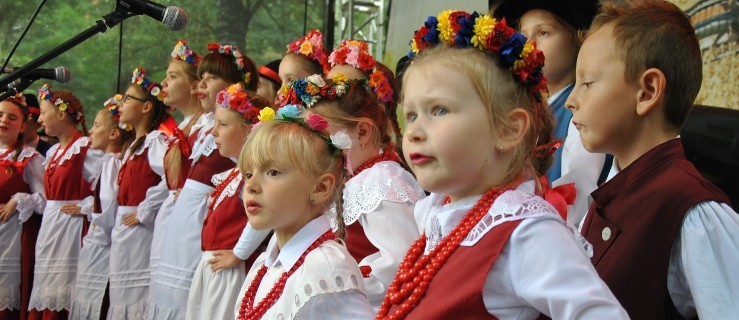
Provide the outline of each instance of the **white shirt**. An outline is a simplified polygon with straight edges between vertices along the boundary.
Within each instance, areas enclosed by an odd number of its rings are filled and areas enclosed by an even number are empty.
[[[711,201],[703,201],[689,209],[684,219],[679,233],[672,245],[667,277],[667,285],[670,296],[679,313],[686,318],[717,319],[732,319],[739,315],[739,272],[735,271],[739,263],[739,216],[728,204]],[[608,181],[621,171],[615,159],[607,179]]]
[[[533,195],[534,185],[532,180],[520,185],[516,190],[503,193],[494,203],[489,212],[493,219],[483,219],[463,241],[460,246],[472,246],[494,226],[506,221],[523,219],[511,235],[499,257],[488,272],[483,290],[483,301],[488,312],[499,319],[535,319],[542,313],[554,319],[628,319],[628,316],[606,285],[599,277],[591,263],[588,254],[589,245],[571,226],[561,219],[554,208],[541,198]],[[475,196],[442,206],[443,195],[433,194],[417,203],[415,215],[420,227],[427,234],[427,253],[458,224],[480,197]]]
[[[16,150],[1,160],[7,160],[12,161],[15,154],[19,152],[18,161],[31,157],[23,171],[23,180],[28,184],[31,194],[21,193],[16,194],[12,198],[16,199],[17,203],[16,209],[19,214],[18,218],[21,223],[29,219],[33,212],[42,213],[46,202],[44,184],[44,169],[43,165],[44,159],[33,147],[26,145],[21,151]],[[0,154],[5,153],[8,149],[0,148]]]
[[[356,263],[343,245],[336,241],[326,241],[306,256],[304,262],[286,282],[283,293],[271,308],[263,315],[262,319],[374,319],[374,314],[365,296],[360,272]],[[260,303],[284,272],[290,270],[305,251],[313,242],[330,229],[328,218],[323,215],[308,223],[289,240],[280,251],[277,245],[276,236],[272,238],[266,251],[259,256],[249,272],[240,292],[235,311],[237,319],[243,297],[259,269],[265,264],[268,269],[255,295],[255,304]]]

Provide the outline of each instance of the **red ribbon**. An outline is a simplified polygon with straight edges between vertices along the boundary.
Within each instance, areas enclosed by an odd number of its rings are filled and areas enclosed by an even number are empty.
[[[542,185],[543,193],[543,198],[554,207],[563,219],[567,220],[567,205],[573,205],[576,198],[576,194],[575,183],[571,183],[562,185],[552,188],[549,187],[549,182],[546,176],[541,176],[539,179]]]

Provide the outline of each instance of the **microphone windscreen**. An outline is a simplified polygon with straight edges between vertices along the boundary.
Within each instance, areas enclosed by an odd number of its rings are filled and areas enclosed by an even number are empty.
[[[184,9],[174,6],[170,6],[165,9],[164,15],[162,19],[162,23],[170,30],[178,31],[184,29],[188,21],[188,17],[186,12]]]
[[[56,68],[55,69],[55,77],[57,82],[64,83],[68,82],[71,78],[71,72],[65,67],[58,67]]]

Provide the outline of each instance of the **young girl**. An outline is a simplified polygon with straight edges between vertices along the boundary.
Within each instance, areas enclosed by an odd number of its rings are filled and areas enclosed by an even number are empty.
[[[106,101],[102,109],[98,111],[90,131],[91,149],[105,152],[102,160],[102,170],[100,175],[93,184],[93,204],[78,204],[80,213],[88,215],[88,219],[92,222],[84,239],[77,268],[77,276],[72,296],[70,315],[72,319],[96,319],[105,318],[109,301],[106,296],[106,290],[109,280],[110,236],[115,223],[115,217],[117,206],[118,186],[116,182],[120,164],[120,152],[124,146],[133,136],[133,129],[129,126],[119,124],[120,115],[119,104],[123,97],[118,94]]]
[[[169,193],[156,216],[151,248],[150,270],[153,278],[160,259],[163,236],[167,221],[175,202],[177,194],[183,187],[191,165],[190,156],[192,152],[192,146],[204,121],[203,112],[197,94],[199,80],[197,74],[197,67],[202,58],[186,45],[186,41],[180,40],[173,49],[165,78],[161,83],[165,105],[178,110],[184,115],[184,119],[174,131],[168,142],[168,148],[165,154],[165,183]]]
[[[413,53],[420,53],[405,74],[403,103],[407,125],[404,136],[404,153],[420,184],[433,194],[416,204],[415,215],[422,235],[409,250],[382,304],[377,319],[401,319],[458,318],[535,319],[541,314],[556,319],[594,318],[627,319],[627,315],[595,272],[588,258],[587,245],[572,227],[563,220],[552,206],[539,196],[540,186],[536,183],[551,162],[553,120],[549,109],[541,100],[543,55],[523,36],[492,17],[456,11],[446,11],[426,21],[426,26],[416,32],[412,44]]]
[[[135,139],[124,153],[116,180],[119,189],[117,198],[118,204],[115,225],[111,233],[110,268],[110,307],[107,318],[116,319],[144,319],[148,302],[150,276],[149,267],[150,251],[155,217],[162,203],[167,196],[166,189],[162,192],[156,187],[160,183],[164,174],[163,161],[167,147],[165,134],[157,129],[169,115],[162,101],[161,87],[147,78],[144,69],[139,67],[133,70],[132,83],[126,91],[121,103],[120,112],[120,122],[133,127],[135,134]]]
[[[278,93],[278,106],[286,105],[282,101],[280,95],[292,81],[309,76],[313,74],[326,74],[330,69],[325,48],[323,44],[323,36],[319,30],[311,30],[308,34],[293,41],[287,45],[287,51],[279,65],[278,73],[282,83],[283,88]]]
[[[351,137],[351,148],[346,151],[347,168],[351,175],[343,192],[344,223],[347,227],[346,247],[362,269],[368,297],[374,308],[378,308],[406,251],[419,235],[413,215],[413,206],[426,195],[411,174],[403,168],[391,138],[391,122],[364,79],[350,81],[342,74],[336,73],[333,80],[323,80],[319,74],[292,82],[287,101],[310,101],[306,105],[308,112],[318,114],[326,118],[331,125],[328,130],[333,133],[344,131]]]
[[[535,42],[546,58],[547,62],[542,70],[547,80],[548,101],[556,121],[554,137],[563,141],[562,146],[553,153],[553,163],[547,172],[547,180],[554,186],[566,184],[574,182],[577,192],[573,207],[567,212],[567,221],[577,226],[588,209],[590,201],[590,194],[606,176],[611,164],[603,153],[589,153],[583,146],[580,140],[580,135],[572,121],[572,112],[565,107],[565,102],[573,90],[575,81],[575,65],[584,34],[594,17],[598,6],[598,0],[573,1],[569,0],[560,1],[555,5],[545,0],[503,0],[493,14],[499,18],[505,17],[508,21],[517,22],[518,30],[530,40]]]
[[[326,120],[315,114],[303,119],[295,106],[282,107],[272,122],[274,111],[266,108],[260,115],[261,125],[249,138],[240,155],[239,168],[244,177],[243,201],[251,225],[257,230],[274,229],[274,234],[265,252],[259,257],[249,272],[240,293],[235,311],[237,319],[369,319],[372,312],[364,293],[361,275],[356,263],[343,245],[336,241],[326,214],[328,209],[335,203],[337,216],[342,219],[341,193],[344,177],[343,159],[341,149],[348,146],[335,144],[341,134],[330,137],[324,132],[328,126]]]
[[[0,243],[4,244],[0,252],[0,319],[19,319],[21,306],[21,258],[23,254],[21,240],[21,234],[24,222],[32,216],[34,210],[43,211],[43,204],[45,200],[43,184],[43,157],[32,147],[23,145],[24,138],[22,133],[29,116],[26,110],[26,103],[23,95],[19,94],[0,102]],[[39,207],[28,206],[22,211],[16,210],[18,198],[34,198]],[[20,213],[16,219],[12,219],[16,212]]]
[[[238,291],[246,275],[254,260],[264,249],[251,252],[248,260],[244,261],[235,256],[232,249],[239,239],[248,221],[243,204],[238,194],[243,187],[242,176],[236,167],[225,172],[214,175],[212,181],[216,188],[210,195],[207,215],[203,224],[202,235],[202,258],[196,269],[187,304],[187,318],[192,320],[209,318],[216,319],[233,319],[233,306],[236,302]],[[215,112],[216,123],[213,133],[218,150],[222,156],[232,159],[236,159],[253,125],[258,122],[259,111],[271,104],[265,99],[252,93],[247,93],[241,84],[235,84],[220,92],[217,98],[218,107]],[[247,233],[252,238],[244,240],[261,243],[268,237],[269,230]]]
[[[90,149],[90,140],[87,136],[83,109],[79,101],[72,93],[65,91],[50,91],[50,86],[45,84],[39,91],[41,113],[39,120],[48,135],[58,137],[60,142],[49,149],[46,157],[44,186],[47,200],[36,245],[36,258],[33,287],[29,304],[29,319],[65,319],[71,306],[71,292],[74,284],[82,237],[86,228],[86,219],[82,216],[74,213],[75,205],[85,198],[92,195],[91,184],[100,173],[102,152]],[[19,203],[19,211],[28,205]],[[77,129],[77,125],[81,126],[81,131]]]
[[[152,293],[148,317],[152,319],[185,319],[189,291],[196,268],[202,256],[201,245],[201,235],[203,224],[208,208],[207,200],[209,195],[215,188],[211,180],[214,175],[225,171],[235,166],[234,162],[218,153],[212,132],[214,127],[213,113],[216,108],[216,95],[231,84],[243,83],[248,90],[255,90],[258,83],[258,74],[255,66],[250,58],[240,53],[234,46],[228,45],[209,44],[208,49],[212,52],[203,58],[198,67],[198,74],[201,79],[198,94],[205,113],[205,125],[201,128],[193,147],[191,156],[192,164],[185,183],[172,210],[172,215],[166,225],[162,243],[161,256],[152,285]]]

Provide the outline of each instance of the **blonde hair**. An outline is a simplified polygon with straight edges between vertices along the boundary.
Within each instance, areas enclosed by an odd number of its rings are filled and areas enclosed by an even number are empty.
[[[189,141],[178,141],[166,152],[164,161],[167,179],[170,186],[178,186],[181,184],[182,174],[182,167],[183,157],[182,144],[189,144]],[[171,59],[170,62],[180,66],[190,83],[199,81],[197,70],[197,67],[184,61],[176,59]],[[197,110],[192,116],[182,131],[184,136],[186,139],[190,136],[192,128],[204,112],[203,108],[197,108]]]
[[[517,83],[510,71],[500,66],[497,61],[498,58],[483,52],[476,48],[456,48],[440,45],[440,46],[422,51],[407,69],[403,77],[403,88],[408,88],[413,85],[407,82],[410,74],[418,68],[429,65],[443,65],[456,70],[467,76],[473,85],[481,100],[487,108],[489,125],[496,132],[506,132],[512,130],[512,125],[508,120],[508,113],[517,108],[525,110],[529,115],[532,125],[521,142],[515,147],[511,166],[506,171],[505,177],[501,184],[506,184],[527,175],[543,176],[552,162],[551,154],[545,157],[536,157],[535,147],[549,143],[553,140],[554,120],[551,111],[546,102],[538,102],[534,96],[523,86]]]
[[[334,192],[325,205],[324,211],[329,209],[331,203],[335,203],[336,213],[336,218],[338,225],[337,235],[343,239],[345,235],[345,225],[343,215],[343,192],[345,173],[343,165],[343,158],[334,156],[327,143],[314,132],[302,125],[294,122],[270,121],[262,124],[252,132],[241,151],[238,162],[238,167],[242,174],[254,168],[264,167],[271,163],[277,163],[286,165],[305,173],[317,176],[327,173],[333,174],[335,178]]]

